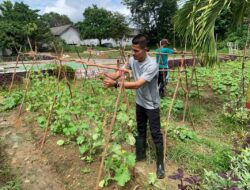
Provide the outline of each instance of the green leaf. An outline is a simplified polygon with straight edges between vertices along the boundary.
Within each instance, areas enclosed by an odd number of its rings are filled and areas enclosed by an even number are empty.
[[[103,142],[102,140],[98,140],[100,141],[95,141],[93,144],[93,148],[99,147],[102,146]]]
[[[133,127],[134,125],[134,121],[130,119],[131,120],[129,120],[127,125],[130,127]]]
[[[43,128],[44,128],[47,122],[47,119],[43,116],[41,116],[37,118],[37,121],[40,127]]]
[[[93,118],[95,115],[95,113],[93,112],[87,112],[87,115],[91,118]]]
[[[129,154],[127,158],[127,162],[126,162],[128,166],[132,167],[135,166],[136,159],[135,154],[131,154],[133,153]]]
[[[99,136],[99,134],[98,133],[94,133],[92,136],[93,140],[97,140]]]
[[[156,183],[157,177],[155,173],[149,173],[148,176],[148,183],[152,185],[154,185]]]
[[[87,145],[83,145],[79,147],[79,150],[81,154],[83,154],[88,150],[88,146]]]
[[[86,138],[82,136],[78,136],[77,139],[77,144],[79,145],[83,143],[85,139]]]
[[[129,118],[127,114],[125,113],[127,112],[119,112],[117,116],[117,120],[122,123],[128,122],[129,120]]]
[[[82,124],[78,127],[79,129],[84,131],[85,130],[89,128],[89,125],[85,123]]]
[[[128,133],[126,138],[126,142],[130,145],[134,145],[135,143],[135,139],[132,133]]]
[[[87,156],[86,159],[87,162],[90,163],[94,161],[92,156]]]
[[[57,143],[57,145],[61,146],[65,144],[65,141],[63,140],[58,140]]]
[[[121,147],[121,146],[117,144],[113,144],[110,151],[116,154],[121,155],[122,154]]]
[[[128,182],[130,179],[130,174],[127,168],[118,168],[120,169],[116,170],[116,174],[115,174],[114,178],[120,186],[124,186],[126,182]]]

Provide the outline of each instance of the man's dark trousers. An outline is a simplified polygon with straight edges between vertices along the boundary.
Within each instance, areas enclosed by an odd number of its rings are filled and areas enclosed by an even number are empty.
[[[167,68],[165,71],[159,71],[158,83],[159,89],[159,93],[161,97],[164,96],[164,92],[167,84],[168,82],[167,78],[168,74]]]
[[[162,134],[160,130],[160,110],[159,108],[155,109],[147,109],[137,104],[136,105],[136,117],[137,123],[138,137],[142,139],[146,140],[147,130],[147,123],[149,120],[149,124],[153,141],[155,145],[159,144],[163,144],[163,138]]]

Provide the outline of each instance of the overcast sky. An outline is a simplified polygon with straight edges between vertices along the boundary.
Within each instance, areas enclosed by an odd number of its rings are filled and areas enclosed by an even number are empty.
[[[40,14],[42,14],[50,12],[56,12],[60,14],[65,14],[74,22],[80,21],[84,19],[83,18],[82,14],[84,11],[84,9],[95,4],[99,7],[101,7],[111,11],[115,11],[119,12],[125,16],[130,14],[130,11],[126,8],[127,7],[120,2],[123,0],[11,0],[11,2],[23,2],[28,5],[32,9],[36,9],[40,10]],[[1,4],[4,0],[0,0]]]

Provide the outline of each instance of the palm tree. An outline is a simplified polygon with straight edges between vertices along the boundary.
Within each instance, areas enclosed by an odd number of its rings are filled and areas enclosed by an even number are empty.
[[[234,12],[234,18],[232,18],[232,23],[239,25],[242,23],[246,10],[250,7],[250,0],[187,0],[181,9],[177,13],[174,20],[177,34],[185,39],[185,42],[191,45],[193,51],[199,56],[202,63],[206,65],[212,65],[217,62],[217,51],[215,38],[214,33],[215,26],[215,22],[221,12],[225,7],[230,6]]]

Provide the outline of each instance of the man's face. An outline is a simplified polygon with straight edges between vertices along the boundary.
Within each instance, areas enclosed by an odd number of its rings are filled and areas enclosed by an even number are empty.
[[[146,57],[146,54],[147,50],[142,48],[141,48],[139,44],[135,45],[132,45],[132,51],[134,59],[139,61],[140,62],[144,61]]]

